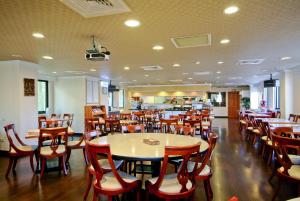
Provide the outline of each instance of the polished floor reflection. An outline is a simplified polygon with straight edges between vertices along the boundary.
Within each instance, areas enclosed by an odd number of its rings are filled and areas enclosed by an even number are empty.
[[[220,119],[214,119],[213,128],[219,135],[219,137],[216,148],[213,154],[212,163],[214,174],[211,181],[214,194],[214,200],[221,201],[225,201],[234,196],[238,197],[240,201],[250,201],[271,200],[274,190],[277,185],[277,178],[274,178],[270,184],[268,180],[272,172],[272,168],[266,164],[258,153],[257,148],[251,146],[246,142],[243,135],[239,134],[238,127],[238,121],[234,120]],[[4,175],[7,167],[8,159],[0,156],[0,201],[51,201],[56,200],[67,201],[82,200],[86,184],[86,175],[85,164],[80,150],[76,151],[72,152],[70,161],[71,165],[68,176],[55,172],[45,174],[45,178],[40,181],[39,176],[32,174],[29,163],[29,159],[21,160],[16,169],[16,176],[11,175],[6,180]],[[297,186],[285,183],[282,188],[276,200],[286,200],[297,196]],[[196,191],[195,200],[206,200],[204,189],[202,183],[198,183],[198,187]],[[88,200],[92,199],[91,192]]]

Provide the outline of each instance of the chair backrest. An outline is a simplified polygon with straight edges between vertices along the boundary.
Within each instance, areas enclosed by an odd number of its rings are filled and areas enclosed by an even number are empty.
[[[170,156],[180,156],[184,159],[183,160],[179,169],[177,173],[177,178],[178,182],[181,186],[180,194],[181,193],[185,193],[189,191],[194,190],[194,183],[192,188],[188,190],[186,186],[190,178],[190,174],[189,174],[187,166],[188,162],[191,157],[192,154],[198,154],[200,148],[200,144],[196,144],[196,145],[189,146],[179,147],[166,146],[165,149],[164,159],[162,165],[162,166],[159,177],[153,187],[157,190],[159,189],[162,183],[164,177],[165,177],[169,159]],[[197,167],[199,163],[195,162],[195,167]]]
[[[284,169],[283,172],[284,174],[289,175],[288,172],[288,170],[293,164],[289,156],[289,155],[288,151],[290,147],[293,147],[299,150],[300,148],[300,139],[298,139],[287,137],[281,137],[283,136],[273,134],[272,137],[274,141],[278,146],[278,147],[275,151],[277,159]]]
[[[25,144],[20,138],[18,134],[15,130],[15,125],[13,124],[9,124],[5,126],[4,125],[4,129],[6,133],[7,138],[9,142],[9,152],[13,149],[17,152],[22,152],[22,150],[20,150],[17,148],[16,141],[13,140],[16,139],[19,144],[25,146]]]
[[[277,110],[275,118],[276,117],[277,118],[281,118],[281,113],[282,112],[278,111]]]
[[[121,130],[121,126],[120,121],[119,119],[105,119],[105,124],[106,128],[110,128],[111,129],[110,132],[114,132],[115,130],[113,129],[116,129],[116,131],[120,131]]]
[[[60,118],[60,114],[58,114],[52,113],[50,117],[51,119],[56,118],[54,119],[59,119]]]
[[[122,126],[122,132],[135,133],[140,132],[138,133],[143,133],[145,132],[145,128],[144,124],[135,124],[137,125],[132,125]]]
[[[120,119],[125,120],[131,120],[132,118],[132,117],[131,113],[120,113]]]
[[[208,164],[210,160],[214,149],[216,145],[216,140],[217,142],[218,136],[213,132],[212,131],[209,135],[208,142],[209,146],[207,152],[205,154],[204,158],[202,159],[200,167],[196,166],[194,168],[194,176],[198,176],[203,170],[207,164]],[[195,161],[200,162],[201,157],[198,157],[198,160]]]
[[[190,126],[188,126],[176,125],[175,128],[175,134],[182,134],[186,135],[195,136],[195,128],[194,128]]]
[[[183,125],[188,125],[192,127],[194,127],[198,125],[201,126],[202,120],[201,119],[195,120],[190,120],[192,119],[188,120],[183,120]]]
[[[101,187],[101,181],[105,172],[101,166],[98,161],[98,155],[105,155],[107,158],[111,168],[112,172],[114,175],[114,176],[118,181],[122,187],[124,189],[129,188],[132,184],[133,183],[128,183],[120,177],[119,173],[118,173],[112,158],[110,147],[108,144],[103,145],[91,143],[90,141],[86,141],[86,148],[88,155],[89,161],[90,159],[91,164],[95,170],[96,178],[96,184],[100,189]]]
[[[71,127],[72,125],[74,114],[63,114],[63,118],[64,122],[63,121],[62,126],[67,126]]]
[[[45,125],[46,123],[46,116],[38,116],[38,122],[39,128],[46,127]]]
[[[40,152],[41,147],[44,146],[43,142],[50,139],[50,147],[52,151],[51,155],[56,155],[56,151],[59,145],[62,145],[66,147],[68,143],[68,128],[66,127],[56,127],[54,128],[41,128],[40,131],[39,135],[38,150]],[[62,144],[62,140],[63,138],[64,142]]]
[[[292,114],[290,114],[288,120],[293,122],[297,122],[298,120],[298,115]]]

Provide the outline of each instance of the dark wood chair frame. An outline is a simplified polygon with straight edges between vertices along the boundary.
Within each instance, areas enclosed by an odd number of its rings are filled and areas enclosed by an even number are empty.
[[[60,167],[63,171],[64,175],[67,175],[66,163],[65,160],[67,151],[68,137],[68,128],[60,127],[56,127],[58,128],[44,128],[40,129],[39,140],[38,151],[41,164],[41,170],[40,177],[42,178],[44,175],[44,173],[46,165],[46,160],[49,159],[55,158],[59,158],[59,165]],[[49,155],[41,155],[41,148],[44,147],[43,142],[44,140],[48,140],[50,138],[51,142],[49,147],[52,151],[53,152]],[[65,146],[65,152],[61,153],[57,153],[56,151],[59,145]],[[63,144],[61,143],[62,139],[62,137],[64,142]]]
[[[9,158],[9,162],[7,170],[5,176],[8,177],[8,176],[12,167],[13,171],[14,172],[15,172],[15,168],[18,160],[20,158],[29,156],[30,158],[30,163],[32,171],[35,172],[34,167],[33,160],[33,156],[35,155],[37,159],[37,150],[33,148],[33,150],[31,151],[26,151],[18,149],[18,148],[15,144],[11,136],[12,135],[10,132],[11,130],[15,138],[16,138],[19,144],[23,146],[30,146],[26,144],[20,139],[20,138],[18,134],[15,130],[15,126],[14,124],[10,124],[3,127],[6,133],[7,138],[9,142],[9,149],[8,154]],[[12,152],[13,149],[16,152]]]
[[[113,200],[113,196],[115,196],[135,190],[137,191],[136,194],[136,201],[140,201],[140,191],[142,182],[139,180],[134,181],[129,183],[122,179],[122,178],[117,171],[117,170],[113,161],[109,145],[99,145],[91,143],[87,140],[86,144],[89,157],[90,160],[93,167],[94,167],[96,179],[93,186],[94,186],[94,190],[93,201],[96,201],[99,194],[103,194],[108,196],[108,200],[111,201]],[[98,164],[98,159],[97,155],[99,154],[106,155],[110,165],[111,166],[111,170],[118,181],[122,187],[121,189],[114,190],[110,190],[101,188],[101,184],[100,182],[105,172],[100,166],[99,162]]]
[[[195,190],[195,183],[193,178],[191,178],[190,174],[188,171],[187,165],[190,158],[192,154],[198,153],[200,148],[200,144],[199,144],[191,146],[181,147],[166,146],[165,149],[164,159],[162,165],[161,171],[156,183],[152,184],[152,183],[148,181],[147,180],[145,184],[146,186],[146,201],[150,200],[149,199],[149,194],[153,194],[160,198],[162,198],[168,201],[176,199],[181,199],[186,198],[192,196]],[[175,156],[181,156],[183,159],[180,167],[177,173],[177,179],[181,186],[181,190],[177,193],[173,193],[169,194],[164,192],[159,191],[159,189],[163,181],[164,177],[166,174],[167,167],[169,159],[169,156]],[[192,187],[189,189],[186,188],[186,185],[189,179],[192,183]],[[195,166],[197,168],[198,164],[196,161]]]

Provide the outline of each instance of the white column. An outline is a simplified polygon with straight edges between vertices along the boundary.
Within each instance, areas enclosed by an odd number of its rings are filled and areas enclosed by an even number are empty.
[[[280,78],[280,102],[281,100],[280,106],[281,114],[282,114],[284,118],[288,118],[289,114],[293,113],[294,107],[293,109],[294,101],[294,93],[293,76],[293,72],[289,71],[284,71],[286,72],[282,72]]]

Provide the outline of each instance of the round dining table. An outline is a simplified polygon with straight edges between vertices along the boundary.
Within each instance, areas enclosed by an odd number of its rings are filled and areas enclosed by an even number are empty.
[[[182,135],[159,133],[132,133],[128,134],[117,134],[104,136],[93,139],[90,143],[97,144],[109,144],[112,156],[117,159],[121,159],[131,161],[151,161],[152,163],[153,171],[152,176],[158,176],[160,169],[160,161],[164,158],[164,154],[165,146],[189,146],[193,145],[200,144],[200,148],[199,152],[204,153],[209,147],[208,143],[200,138]],[[144,141],[156,142],[156,144],[149,144]],[[175,156],[173,157],[169,157],[175,159],[179,156]]]

